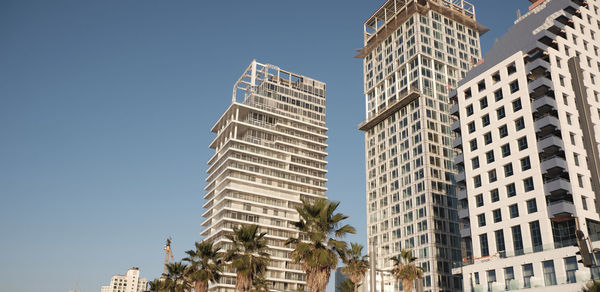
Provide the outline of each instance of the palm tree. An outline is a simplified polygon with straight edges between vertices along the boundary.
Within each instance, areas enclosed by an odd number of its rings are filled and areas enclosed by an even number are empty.
[[[233,242],[233,247],[226,252],[225,256],[225,260],[230,263],[231,267],[236,270],[237,277],[236,282],[236,291],[248,291],[254,286],[258,279],[264,279],[264,275],[270,258],[267,249],[266,240],[263,239],[266,233],[258,233],[258,225],[244,225],[240,228],[234,228],[233,235],[227,235],[227,238]]]
[[[338,289],[342,292],[354,292],[356,288],[355,287],[355,283],[349,278],[347,278],[338,285],[335,287]]]
[[[195,250],[190,250],[186,251],[187,257],[182,260],[190,263],[186,270],[185,274],[188,279],[194,283],[194,292],[207,292],[208,290],[209,282],[217,282],[220,278],[222,270],[221,265],[221,257],[220,248],[214,248],[213,243],[206,241],[201,242],[195,242]]]
[[[351,247],[347,252],[344,262],[346,266],[341,269],[342,273],[346,274],[349,278],[353,284],[353,291],[357,292],[360,282],[362,282],[369,268],[368,255],[362,255],[363,246],[357,243],[351,243]]]
[[[415,262],[416,258],[412,256],[412,252],[409,250],[402,249],[400,255],[397,257],[392,257],[391,259],[394,263],[392,273],[397,280],[401,280],[402,282],[403,291],[407,292],[413,290],[413,285],[415,280],[421,279],[423,276],[423,271],[420,267],[416,266]]]
[[[154,280],[147,283],[147,287],[146,291],[149,292],[160,292],[164,291],[163,288],[163,281],[162,281],[159,279],[154,279]]]
[[[326,286],[330,278],[331,270],[337,268],[338,258],[345,258],[345,253],[347,249],[347,243],[339,239],[350,233],[356,233],[355,228],[349,225],[344,225],[340,227],[342,221],[348,218],[348,216],[335,212],[340,202],[333,202],[323,199],[318,199],[313,202],[303,201],[302,206],[296,208],[300,216],[300,221],[294,223],[294,226],[298,228],[300,232],[300,238],[289,238],[285,244],[294,244],[295,248],[291,255],[292,260],[296,263],[301,265],[306,274],[306,280],[309,291],[314,292],[325,291]]]
[[[185,276],[187,265],[180,262],[174,262],[166,265],[167,269],[167,273],[163,274],[164,282],[161,288],[166,290],[169,292],[181,292],[188,291],[192,287]]]

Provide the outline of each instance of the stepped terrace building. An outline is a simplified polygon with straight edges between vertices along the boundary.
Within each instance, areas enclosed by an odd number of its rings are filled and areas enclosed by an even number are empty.
[[[493,291],[535,288],[539,291],[580,291],[582,282],[590,278],[590,272],[596,277],[600,276],[599,267],[587,268],[578,263],[576,230],[581,230],[596,248],[600,247],[599,197],[600,193],[599,172],[600,112],[600,0],[546,0],[533,3],[528,13],[518,18],[514,25],[494,46],[486,56],[485,61],[470,72],[452,96],[458,103],[452,107],[452,114],[460,118],[452,127],[459,135],[454,144],[461,153],[456,158],[459,174],[456,179],[460,186],[458,197],[464,255],[463,266],[453,270],[462,275],[465,291]]]
[[[305,199],[325,198],[326,184],[327,129],[325,123],[325,102],[326,90],[325,83],[281,69],[275,66],[253,61],[235,85],[231,104],[211,129],[217,135],[210,145],[216,151],[209,164],[203,218],[205,230],[201,234],[224,250],[231,246],[225,235],[231,233],[233,228],[248,224],[258,224],[261,232],[265,232],[271,258],[266,276],[271,291],[297,291],[305,286],[305,276],[299,265],[293,264],[290,259],[291,249],[283,244],[290,237],[298,237],[298,232],[290,223],[300,220],[295,208]],[[227,270],[217,285],[210,285],[210,291],[235,291],[235,271]]]
[[[450,114],[449,88],[456,88],[457,83],[481,58],[479,36],[488,30],[477,22],[474,6],[466,1],[430,0],[387,0],[364,24],[364,46],[356,56],[362,58],[364,67],[365,121],[358,126],[365,134],[365,142],[368,249],[376,267],[371,269],[372,273],[380,269],[384,275],[393,267],[389,257],[397,256],[402,249],[412,250],[416,262],[424,271],[424,278],[421,283],[425,291],[462,291],[461,279],[452,275],[452,262],[461,260],[461,251],[454,177],[455,173],[452,126],[453,120]],[[401,283],[388,276],[384,291],[399,291]],[[370,279],[380,278],[371,274]]]

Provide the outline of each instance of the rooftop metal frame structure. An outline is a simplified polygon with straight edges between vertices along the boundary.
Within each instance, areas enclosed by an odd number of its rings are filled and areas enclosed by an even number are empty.
[[[372,50],[374,46],[387,37],[401,25],[408,17],[412,16],[416,12],[424,14],[431,10],[438,12],[458,22],[478,30],[482,34],[490,30],[476,21],[475,6],[469,2],[462,0],[388,0],[367,20],[364,24],[364,48],[359,50],[357,58],[363,58]]]

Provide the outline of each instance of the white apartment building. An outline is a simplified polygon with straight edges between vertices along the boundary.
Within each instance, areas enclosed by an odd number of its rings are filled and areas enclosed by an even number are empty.
[[[147,286],[147,278],[140,278],[139,272],[139,268],[134,267],[127,270],[126,275],[116,275],[111,278],[110,285],[101,287],[101,292],[138,292],[145,291]]]
[[[261,232],[266,232],[271,259],[266,276],[271,291],[297,291],[305,286],[305,276],[299,265],[292,263],[289,255],[292,249],[284,244],[289,237],[297,237],[298,233],[292,223],[298,221],[299,217],[295,208],[301,204],[301,200],[313,200],[317,198],[325,198],[326,184],[327,129],[325,123],[326,88],[325,83],[281,69],[275,66],[253,61],[234,86],[232,102],[211,130],[217,136],[209,146],[216,151],[209,161],[208,173],[203,217],[205,230],[200,234],[225,250],[231,246],[225,235],[232,232],[233,228],[248,224],[258,224]],[[209,286],[211,291],[235,291],[235,272],[227,269],[219,284]]]
[[[376,270],[389,270],[392,266],[390,258],[399,254],[402,249],[411,250],[424,271],[423,287],[425,291],[462,291],[461,279],[452,275],[452,262],[461,260],[457,205],[454,178],[455,174],[452,125],[453,119],[450,115],[449,89],[457,87],[457,83],[481,58],[479,37],[488,30],[477,22],[474,6],[466,1],[434,0],[388,0],[364,23],[364,46],[356,56],[363,59],[366,119],[358,128],[365,132],[366,179],[368,246],[369,254],[376,259]],[[401,284],[390,279],[391,283],[383,284],[399,291]]]
[[[578,263],[575,230],[582,230],[596,248],[600,247],[599,185],[600,101],[600,0],[544,0],[534,2],[527,13],[516,20],[514,26],[495,44],[482,63],[467,74],[451,97],[457,102],[451,109],[452,114],[460,118],[451,128],[459,134],[454,144],[459,152],[455,160],[460,172],[457,177],[463,256],[462,266],[454,269],[455,274],[462,274],[464,291],[495,291],[529,289],[533,291],[580,291],[582,283],[592,275],[600,277],[600,267],[589,269]]]

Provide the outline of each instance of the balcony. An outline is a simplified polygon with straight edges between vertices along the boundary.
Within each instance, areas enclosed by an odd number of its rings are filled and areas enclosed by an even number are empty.
[[[461,126],[460,127],[460,122],[461,121],[457,120],[452,124],[451,129],[454,132],[458,132],[459,134],[460,130]]]
[[[534,123],[536,133],[539,133],[541,137],[543,137],[559,129],[560,129],[560,122],[557,117],[551,114],[547,114],[545,115],[537,118]]]
[[[571,185],[569,181],[561,177],[557,177],[559,178],[549,179],[545,180],[544,185],[546,196],[559,197],[561,197],[571,193]]]
[[[460,172],[457,174],[455,176],[456,183],[460,183],[465,184],[465,172],[463,171],[464,172]]]
[[[460,219],[464,219],[469,217],[469,209],[467,208],[459,208],[458,213]]]
[[[551,219],[552,218],[558,218],[571,217],[571,216],[576,214],[575,207],[573,203],[565,200],[549,203],[548,208],[548,213]]]
[[[460,228],[460,232],[461,238],[467,237],[471,237],[471,230],[470,225],[466,225]]]
[[[464,164],[464,156],[463,154],[460,154],[456,155],[454,159],[455,163],[455,164],[459,165],[457,164]]]
[[[453,148],[457,148],[462,149],[462,139],[461,135],[457,135],[453,142]]]
[[[553,87],[552,81],[550,79],[546,78],[539,78],[534,80],[529,83],[530,93],[530,97],[534,99],[536,99],[547,94]]]
[[[458,103],[453,104],[450,108],[450,114],[457,117],[459,116],[459,107]]]
[[[531,61],[526,65],[528,69],[533,68],[543,67],[544,68],[550,68],[550,64],[547,59],[546,61],[547,56],[545,57],[538,57]],[[538,51],[541,52],[537,54],[544,54],[543,51]]]
[[[564,158],[558,155],[553,156],[549,157],[542,161],[540,165],[543,173],[545,173],[547,178],[555,178],[560,174],[568,169],[567,163]]]
[[[539,138],[538,141],[538,149],[542,150],[546,156],[551,155],[554,153],[563,149],[563,142],[560,136],[558,136],[551,134],[553,135],[544,136]]]
[[[532,111],[537,112],[541,112],[539,113],[550,111],[545,108],[549,108],[551,110],[556,110],[557,108],[556,100],[553,98],[547,95],[540,97],[537,99],[533,100],[531,104],[532,108]]]
[[[457,197],[458,201],[459,200],[467,199],[467,193],[466,188],[458,188]]]

